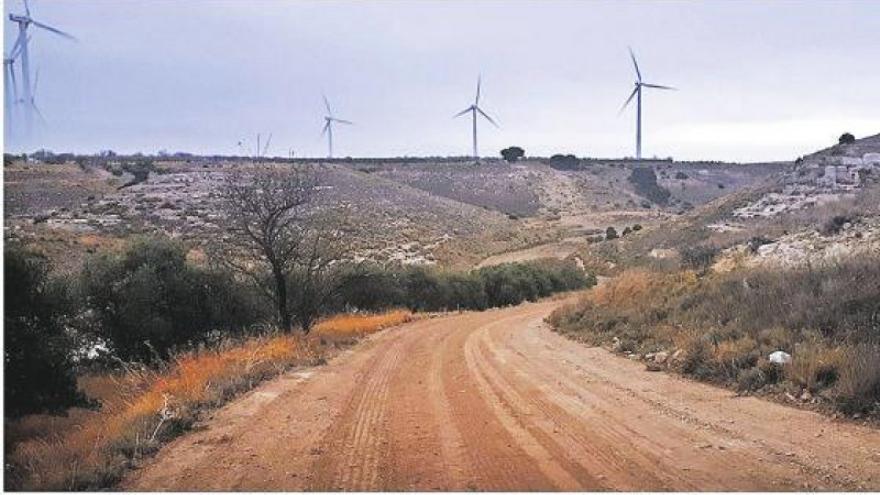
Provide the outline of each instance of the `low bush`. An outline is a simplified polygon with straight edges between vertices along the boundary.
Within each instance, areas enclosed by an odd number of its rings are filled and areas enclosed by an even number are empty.
[[[180,244],[165,238],[145,238],[133,243],[123,254],[102,253],[87,260],[79,280],[79,289],[86,306],[92,310],[95,319],[89,329],[108,344],[116,356],[124,360],[140,360],[146,362],[159,358],[166,358],[175,347],[203,342],[212,331],[239,333],[249,325],[260,321],[263,311],[252,294],[229,274],[196,266],[186,260],[186,250]]]
[[[527,300],[531,301],[560,292],[584,288],[595,284],[595,278],[586,274],[571,261],[549,259],[517,263],[510,263],[481,268],[470,272],[452,272],[424,266],[411,267],[383,268],[367,266],[351,274],[343,286],[337,307],[373,311],[396,307],[405,307],[413,311],[474,310],[517,304]]]
[[[41,412],[59,413],[72,406],[85,404],[86,399],[77,389],[71,358],[74,342],[66,327],[74,311],[67,284],[63,279],[50,277],[50,265],[44,257],[20,248],[10,247],[8,243],[4,253],[4,385],[5,402],[4,416],[14,418],[26,414]]]
[[[637,167],[632,170],[629,180],[634,186],[636,193],[646,198],[656,204],[663,206],[668,204],[671,194],[669,191],[658,184],[656,174],[653,168],[649,167]]]
[[[701,271],[709,270],[719,252],[718,248],[702,245],[694,246],[686,247],[680,250],[681,262],[685,268]]]
[[[877,407],[880,402],[880,345],[865,343],[848,348],[844,353],[840,366],[838,379],[834,390],[836,402],[841,409],[848,413],[861,413],[868,412]]]
[[[791,386],[832,397],[841,409],[849,411],[876,411],[880,389],[880,318],[880,258],[867,256],[824,266],[781,269],[756,268],[699,277],[692,271],[675,272],[627,271],[588,293],[580,302],[559,309],[551,315],[550,322],[558,332],[599,345],[627,342],[632,352],[641,353],[682,350],[683,360],[674,367],[693,377],[750,390],[783,381]],[[792,355],[792,362],[784,367],[769,363],[766,356],[779,349]]]
[[[826,236],[835,235],[841,232],[846,224],[854,221],[854,219],[846,215],[835,215],[824,222],[820,229],[820,233]]]

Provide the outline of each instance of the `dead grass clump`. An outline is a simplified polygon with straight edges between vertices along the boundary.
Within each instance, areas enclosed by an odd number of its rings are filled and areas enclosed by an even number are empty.
[[[845,359],[845,352],[841,347],[831,346],[820,341],[807,341],[796,344],[792,356],[792,361],[785,368],[786,378],[799,387],[804,388],[814,393],[835,384],[839,376],[839,370]]]
[[[405,323],[413,320],[416,316],[409,310],[394,310],[377,314],[344,314],[331,317],[320,322],[316,325],[314,333],[322,337],[336,339],[348,339],[361,337],[380,330]]]
[[[872,408],[876,411],[880,410],[880,346],[873,344],[861,344],[847,349],[839,366],[839,376],[834,391],[838,405],[844,412],[851,413],[869,412]]]

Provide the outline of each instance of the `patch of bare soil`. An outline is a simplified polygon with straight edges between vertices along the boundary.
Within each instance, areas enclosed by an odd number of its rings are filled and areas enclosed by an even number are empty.
[[[381,333],[312,373],[293,373],[266,384],[218,412],[201,430],[177,440],[120,486],[128,490],[718,490],[880,489],[880,431],[847,423],[664,374],[646,372],[642,363],[617,357],[600,348],[588,348],[549,331],[542,320],[564,300],[527,304],[512,308],[423,320]]]

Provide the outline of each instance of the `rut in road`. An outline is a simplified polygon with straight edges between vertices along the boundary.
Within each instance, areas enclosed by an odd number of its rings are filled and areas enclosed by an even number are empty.
[[[663,373],[646,373],[642,364],[572,342],[548,330],[542,320],[564,301],[557,300],[477,313],[464,313],[423,320],[377,334],[318,369],[291,374],[268,383],[217,412],[204,429],[176,440],[145,466],[131,475],[120,488],[132,490],[723,490],[880,489],[880,432],[694,382]]]

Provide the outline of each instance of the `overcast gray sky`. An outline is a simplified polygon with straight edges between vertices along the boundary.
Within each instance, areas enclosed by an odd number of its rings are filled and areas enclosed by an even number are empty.
[[[320,156],[327,152],[320,135],[324,112],[320,94],[326,93],[338,116],[357,123],[337,130],[335,149],[338,156],[461,155],[470,152],[469,118],[450,118],[472,102],[477,73],[483,73],[483,107],[502,124],[500,130],[480,122],[481,155],[495,155],[500,148],[516,144],[535,156],[563,152],[587,156],[616,157],[634,155],[635,108],[617,113],[632,88],[634,73],[626,47],[634,47],[645,81],[674,86],[681,90],[644,92],[644,156],[750,161],[789,159],[832,143],[841,132],[850,131],[859,137],[880,132],[880,1],[457,1],[31,0],[33,18],[73,33],[80,41],[74,44],[47,32],[33,31],[31,64],[40,71],[37,104],[47,120],[28,147],[89,152],[108,148],[124,152],[165,150],[234,154],[242,137],[252,146],[257,133],[273,133],[270,155]],[[5,19],[5,50],[12,46],[17,28]],[[5,13],[23,11],[21,0],[6,0]],[[18,150],[25,142],[7,142],[7,149]]]

